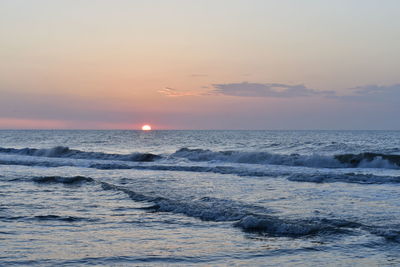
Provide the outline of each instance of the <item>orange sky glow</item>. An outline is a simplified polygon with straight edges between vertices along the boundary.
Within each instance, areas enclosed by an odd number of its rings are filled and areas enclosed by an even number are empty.
[[[395,0],[377,4],[373,1],[346,1],[346,8],[334,1],[327,3],[312,1],[305,3],[289,1],[210,1],[123,1],[62,1],[39,0],[34,2],[6,0],[0,3],[0,124],[0,129],[140,129],[146,121],[157,129],[375,129],[400,128],[395,114],[399,111],[400,88],[398,74],[400,67],[398,30],[400,26],[396,11],[400,6]]]

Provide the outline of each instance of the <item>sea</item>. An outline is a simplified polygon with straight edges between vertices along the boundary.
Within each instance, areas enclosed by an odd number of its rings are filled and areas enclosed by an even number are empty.
[[[400,266],[400,131],[193,131],[157,130],[149,131],[115,130],[0,130],[0,266],[325,266]]]

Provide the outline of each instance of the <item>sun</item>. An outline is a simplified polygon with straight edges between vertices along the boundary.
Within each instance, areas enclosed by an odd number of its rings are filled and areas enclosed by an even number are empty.
[[[150,131],[152,129],[150,125],[146,124],[147,125],[143,125],[142,128],[143,131]]]

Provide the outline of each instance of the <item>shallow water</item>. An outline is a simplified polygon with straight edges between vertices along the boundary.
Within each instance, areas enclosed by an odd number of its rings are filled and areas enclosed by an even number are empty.
[[[0,131],[0,265],[78,266],[83,265],[211,265],[242,264],[254,266],[298,265],[319,266],[323,264],[346,265],[400,265],[400,259],[400,190],[400,169],[397,156],[400,152],[400,132],[374,131],[127,131]]]

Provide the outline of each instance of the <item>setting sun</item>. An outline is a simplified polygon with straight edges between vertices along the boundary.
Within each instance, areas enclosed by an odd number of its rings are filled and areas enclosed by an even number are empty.
[[[152,129],[151,126],[146,124],[147,125],[143,125],[142,128],[143,131],[150,131]]]

